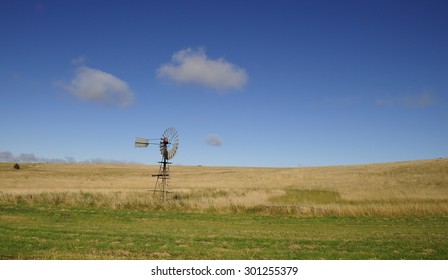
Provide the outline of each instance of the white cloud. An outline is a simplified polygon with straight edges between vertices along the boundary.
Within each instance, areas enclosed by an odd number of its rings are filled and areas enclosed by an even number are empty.
[[[85,66],[82,66],[77,68],[76,74],[73,80],[67,84],[60,84],[61,87],[80,99],[99,103],[104,105],[116,107],[129,107],[133,102],[134,95],[125,81],[121,80],[113,75],[103,71]]]
[[[428,107],[434,105],[435,103],[434,97],[429,92],[425,91],[426,92],[423,92],[419,95],[409,95],[398,97],[382,99],[380,98],[375,100],[376,105],[386,105],[390,106],[393,105],[397,105],[409,108],[417,108]]]
[[[72,59],[72,64],[76,66],[84,65],[85,64],[87,59],[84,55],[80,55],[79,57]]]
[[[405,106],[410,107],[427,107],[432,105],[435,104],[434,99],[434,97],[428,92],[423,92],[423,93],[417,96],[407,96],[403,97],[402,102]]]
[[[216,146],[216,147],[224,145],[219,135],[215,134],[210,134],[206,136],[205,141],[204,139],[205,144],[212,146]]]
[[[11,162],[16,161],[16,158],[11,152],[7,151],[2,151],[4,152],[0,152],[0,162],[4,162],[3,161],[7,162]]]
[[[64,159],[60,158],[52,158],[40,157],[36,156],[32,153],[23,153],[17,156],[16,156],[9,151],[0,151],[0,162],[40,162],[63,163],[81,163],[104,164],[140,164],[139,162],[133,161],[116,160],[110,159],[97,158],[81,161],[76,161],[74,157],[66,156]]]
[[[156,71],[159,78],[167,78],[180,83],[193,83],[220,90],[235,89],[240,89],[244,87],[248,79],[246,70],[239,67],[226,61],[222,58],[216,60],[210,59],[207,57],[203,49],[199,49],[196,51],[189,48],[178,51],[174,54],[170,63],[164,64]]]
[[[32,153],[21,153],[20,155],[16,156],[11,153],[12,152],[6,151],[2,151],[4,152],[0,152],[0,162],[66,162],[68,161],[62,159],[46,158],[38,157],[36,156]]]

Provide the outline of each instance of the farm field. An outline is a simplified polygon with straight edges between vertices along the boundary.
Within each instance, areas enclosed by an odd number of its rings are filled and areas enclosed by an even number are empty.
[[[448,159],[362,165],[303,168],[274,168],[171,166],[172,196],[165,204],[152,191],[155,181],[151,174],[156,174],[159,166],[131,165],[104,165],[35,163],[21,164],[21,170],[12,170],[13,163],[0,163],[0,259],[448,259]]]

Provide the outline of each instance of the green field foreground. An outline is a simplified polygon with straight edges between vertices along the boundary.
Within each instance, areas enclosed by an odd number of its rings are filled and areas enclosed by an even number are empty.
[[[172,195],[166,203],[153,194],[154,179],[150,175],[157,172],[158,166],[130,165],[55,164],[36,163],[22,164],[20,170],[12,169],[13,163],[0,163],[0,259],[444,259],[448,259],[448,159],[362,165],[302,168],[265,168],[172,166]]]
[[[0,223],[0,259],[7,259],[448,259],[448,216],[414,217],[312,217],[264,215],[243,213],[187,213],[167,211],[143,211],[114,209],[47,207],[36,207],[13,205],[2,205]]]

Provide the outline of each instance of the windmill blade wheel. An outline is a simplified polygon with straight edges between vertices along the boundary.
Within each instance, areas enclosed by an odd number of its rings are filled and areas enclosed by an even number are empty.
[[[161,154],[164,159],[169,160],[173,158],[176,154],[178,147],[179,143],[179,139],[177,131],[173,128],[172,127],[167,129],[166,129],[162,135],[161,141],[160,144],[160,150]]]

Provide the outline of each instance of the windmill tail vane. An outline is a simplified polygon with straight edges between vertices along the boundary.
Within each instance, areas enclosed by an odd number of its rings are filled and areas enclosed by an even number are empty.
[[[136,148],[144,148],[149,146],[150,145],[156,145],[157,143],[153,141],[159,140],[157,139],[150,139],[139,137],[135,137],[135,143],[134,143]]]
[[[135,140],[135,147],[147,147],[150,143],[149,144],[149,139],[142,138],[140,137],[136,137]]]

